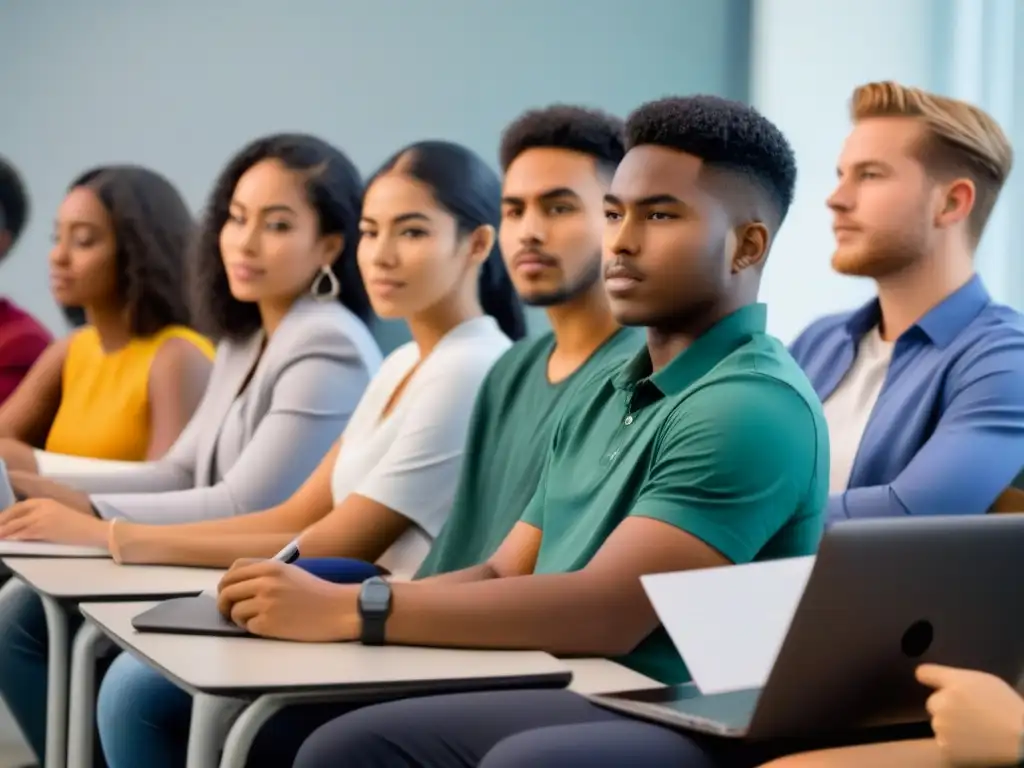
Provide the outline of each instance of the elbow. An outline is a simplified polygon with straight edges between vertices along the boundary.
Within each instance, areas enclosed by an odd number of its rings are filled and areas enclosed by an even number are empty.
[[[519,574],[511,574],[503,575],[499,567],[493,562],[489,560],[479,566],[481,570],[478,576],[481,581],[486,580],[499,579],[508,576],[514,576]]]
[[[570,637],[565,637],[566,642],[563,647],[560,643],[546,650],[556,656],[574,656],[608,658],[612,659],[628,655],[644,640],[649,633],[630,631],[606,625],[602,631],[592,631],[581,628],[581,632]]]
[[[599,647],[590,652],[601,657],[612,658],[625,656],[632,652],[650,635],[652,630],[645,624],[642,628],[633,622],[623,621],[618,621],[607,627],[607,633],[601,636],[598,641]]]

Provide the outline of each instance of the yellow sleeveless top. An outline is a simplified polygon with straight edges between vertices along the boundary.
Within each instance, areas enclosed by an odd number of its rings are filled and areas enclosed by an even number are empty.
[[[181,338],[192,343],[212,359],[214,352],[213,344],[199,333],[183,326],[171,326],[150,337],[133,339],[124,347],[112,353],[104,352],[96,329],[87,327],[75,332],[71,338],[62,372],[62,390],[59,408],[48,435],[45,448],[49,452],[94,458],[127,461],[145,461],[151,435],[148,389],[150,367],[159,348],[168,339]]]

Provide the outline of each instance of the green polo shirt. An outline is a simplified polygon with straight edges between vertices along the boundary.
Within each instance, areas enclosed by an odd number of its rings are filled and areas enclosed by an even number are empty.
[[[735,563],[813,554],[822,535],[829,476],[828,434],[821,403],[804,373],[779,341],[765,332],[766,307],[759,303],[740,309],[718,323],[656,374],[646,349],[627,363],[601,372],[562,412],[537,492],[520,519],[544,531],[535,573],[573,572],[584,568],[614,530],[629,515],[656,519],[694,535]],[[687,669],[663,629],[659,627],[620,662],[668,685],[689,680]]]
[[[458,489],[447,521],[415,577],[422,578],[480,564],[493,554],[520,517],[532,497],[543,468],[550,439],[563,403],[570,401],[579,385],[588,381],[595,372],[628,359],[644,344],[642,332],[624,327],[607,339],[573,374],[554,384],[548,380],[548,364],[557,344],[552,333],[519,341],[494,364],[477,395],[469,428],[465,454]]]

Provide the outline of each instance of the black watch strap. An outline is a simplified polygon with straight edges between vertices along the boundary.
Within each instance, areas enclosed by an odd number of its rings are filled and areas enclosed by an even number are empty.
[[[360,640],[364,645],[383,645],[385,641],[385,630],[387,619],[391,611],[391,601],[392,593],[390,584],[381,577],[373,577],[363,582],[359,593],[358,606],[362,624]]]

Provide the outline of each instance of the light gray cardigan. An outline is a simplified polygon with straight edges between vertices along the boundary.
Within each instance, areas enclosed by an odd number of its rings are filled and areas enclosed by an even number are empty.
[[[369,382],[381,364],[381,352],[365,324],[339,303],[303,299],[295,304],[263,348],[265,337],[262,331],[243,341],[224,341],[219,344],[208,387],[191,421],[163,458],[121,470],[89,472],[87,462],[80,471],[48,476],[87,493],[102,517],[161,524],[216,519],[265,509],[287,500],[310,475],[342,432]],[[255,371],[244,391],[238,395],[255,363]]]

